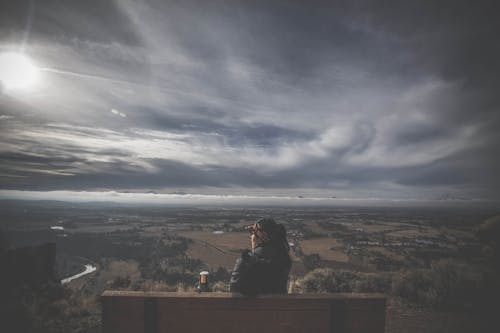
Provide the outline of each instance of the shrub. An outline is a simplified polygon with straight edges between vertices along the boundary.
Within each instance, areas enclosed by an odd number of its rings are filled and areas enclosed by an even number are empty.
[[[389,292],[391,284],[391,274],[387,273],[373,274],[375,273],[364,273],[341,270],[337,272],[328,268],[320,268],[314,270],[306,275],[305,277],[294,282],[293,291],[304,292],[322,293],[327,292]]]
[[[322,262],[320,257],[319,254],[313,253],[315,254],[308,255],[304,255],[303,258],[303,263],[305,267],[308,271],[311,271],[317,268],[321,265],[321,261]]]
[[[481,295],[484,295],[486,286],[482,286],[484,278],[483,274],[475,267],[447,259],[433,262],[429,268],[425,269],[409,270],[401,271],[393,277],[392,284],[392,293],[412,301],[434,306],[443,306],[450,307],[478,305],[482,302]]]
[[[127,289],[131,284],[131,280],[129,276],[121,277],[123,276],[117,276],[112,282],[110,287],[113,289]]]
[[[430,280],[430,275],[427,270],[418,269],[416,270],[404,270],[394,275],[392,281],[392,293],[396,295],[407,299],[411,301],[421,301],[426,298],[424,294],[429,290],[431,281]]]
[[[213,292],[228,292],[229,288],[228,283],[226,283],[222,281],[218,281],[214,283],[211,288]]]
[[[373,292],[388,293],[391,291],[392,277],[392,273],[371,273],[367,274],[359,273],[353,283],[352,291],[357,292]]]
[[[310,272],[302,279],[301,284],[299,280],[299,288],[306,292],[322,293],[329,292],[333,292],[337,291],[336,285],[335,274],[332,269],[324,268],[320,268],[314,270]]]

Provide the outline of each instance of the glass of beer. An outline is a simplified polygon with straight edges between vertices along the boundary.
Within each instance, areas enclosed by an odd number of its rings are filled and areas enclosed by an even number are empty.
[[[201,273],[200,271],[199,284],[199,292],[204,292],[209,291],[208,284],[208,278],[209,272],[207,271],[202,271]]]

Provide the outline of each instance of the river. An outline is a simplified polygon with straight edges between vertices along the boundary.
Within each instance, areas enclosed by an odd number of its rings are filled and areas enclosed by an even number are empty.
[[[77,274],[61,280],[61,284],[66,284],[75,279],[93,272],[97,270],[97,267],[89,264],[85,265],[85,270]]]

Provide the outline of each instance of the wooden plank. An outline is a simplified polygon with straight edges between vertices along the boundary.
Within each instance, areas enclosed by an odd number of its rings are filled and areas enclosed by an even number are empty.
[[[385,328],[385,299],[346,299],[344,307],[344,315],[345,325],[344,329],[346,332],[367,333],[383,333]]]
[[[304,328],[304,323],[308,328],[326,333],[328,320],[328,301],[322,301],[319,305],[317,300],[305,300],[298,302],[292,302],[286,299],[246,299],[242,298],[230,300],[226,299],[211,299],[207,298],[201,299],[181,299],[160,299],[158,305],[161,313],[169,313],[169,316],[161,316],[159,323],[159,332],[168,332],[168,328],[174,332],[276,332],[289,329],[293,332],[295,327],[299,330]]]
[[[240,298],[249,299],[249,298],[237,293],[217,292],[208,292],[204,293],[190,292],[161,292],[155,291],[151,292],[135,291],[121,291],[107,290],[102,293],[101,297],[139,297],[137,296],[146,297],[158,297],[162,298],[166,297],[171,298],[211,298],[209,299],[218,298]],[[303,294],[288,294],[266,295],[260,295],[254,298],[261,299],[265,299],[269,298],[274,299],[278,299],[282,298],[287,299],[293,298],[294,299],[385,299],[385,295],[378,293],[331,293],[317,294],[305,293]]]
[[[108,333],[120,332],[159,333],[176,332],[174,333],[195,332],[209,333],[213,332],[264,333],[287,332],[341,333],[346,332],[358,333],[371,332],[380,333],[384,332],[385,316],[385,296],[378,294],[331,294],[269,295],[247,298],[237,294],[223,293],[207,293],[125,292],[107,291],[102,294],[103,312],[103,332]]]
[[[144,332],[144,297],[129,297],[125,298],[103,297],[102,302],[103,307],[102,312],[103,332],[140,333]]]
[[[159,298],[154,298],[148,297],[144,299],[144,333],[156,333],[158,330],[158,323],[159,313],[158,302]]]

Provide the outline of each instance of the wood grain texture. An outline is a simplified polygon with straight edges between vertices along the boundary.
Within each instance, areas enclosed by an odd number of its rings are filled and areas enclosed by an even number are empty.
[[[305,332],[321,333],[342,332],[362,333],[366,332],[383,333],[385,324],[385,296],[378,294],[328,294],[270,295],[247,298],[238,294],[222,293],[203,293],[129,292],[107,291],[101,296],[103,307],[103,333],[122,333],[135,332],[139,333],[230,332],[246,333]]]

